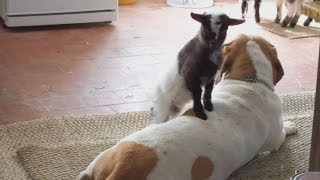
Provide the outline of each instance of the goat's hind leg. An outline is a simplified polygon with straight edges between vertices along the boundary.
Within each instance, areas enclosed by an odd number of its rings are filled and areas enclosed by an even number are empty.
[[[256,0],[254,1],[255,15],[255,20],[258,24],[260,21],[260,10],[261,0]]]
[[[247,0],[242,0],[241,5],[242,18],[244,19],[247,13],[248,9],[248,4]]]
[[[279,23],[281,21],[282,15],[282,8],[283,0],[276,0],[277,12],[276,17],[274,21],[275,23]]]

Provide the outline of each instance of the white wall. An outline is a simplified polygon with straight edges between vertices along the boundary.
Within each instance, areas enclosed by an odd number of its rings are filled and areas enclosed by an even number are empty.
[[[0,0],[0,15],[3,19],[5,16],[5,0]]]

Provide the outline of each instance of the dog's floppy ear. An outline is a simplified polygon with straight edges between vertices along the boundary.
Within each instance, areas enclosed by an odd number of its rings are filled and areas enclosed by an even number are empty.
[[[275,46],[273,46],[273,45],[269,43],[269,44],[272,48],[272,54],[273,52],[272,61],[274,74],[273,81],[274,85],[276,85],[282,78],[284,74],[284,71],[280,61],[278,58],[277,52]]]
[[[193,19],[203,24],[203,23],[207,22],[208,17],[204,14],[198,14],[191,12],[191,14],[190,14]]]
[[[232,57],[230,53],[231,49],[230,48],[232,47],[230,47],[233,42],[232,40],[231,42],[224,45],[223,44],[222,50],[224,57],[221,67],[219,74],[221,80],[223,74],[226,73],[228,73],[231,69],[232,66],[234,62],[234,58]]]
[[[282,66],[278,58],[277,59],[277,60],[274,65],[274,72],[275,70],[273,81],[274,81],[274,85],[276,85],[282,78],[284,74],[284,71]]]
[[[275,46],[268,41],[265,42],[267,42],[271,52],[271,59],[272,63],[271,61],[273,68],[273,84],[276,85],[282,78],[284,74],[284,71],[280,61],[278,58],[278,56],[277,51]]]
[[[237,25],[241,24],[245,22],[245,20],[240,19],[236,19],[230,18],[227,20],[227,24],[231,26]]]
[[[221,67],[220,74],[219,73],[221,79],[224,73],[228,74],[228,71],[229,73],[231,69],[234,62],[234,58],[233,58],[228,54],[226,55],[225,56]]]

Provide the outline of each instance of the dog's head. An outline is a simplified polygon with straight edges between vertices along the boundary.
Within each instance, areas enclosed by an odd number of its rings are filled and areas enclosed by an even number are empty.
[[[284,74],[282,66],[278,58],[276,48],[264,38],[257,36],[238,35],[238,37],[229,43],[224,45],[223,48],[224,59],[221,68],[220,76],[225,73],[225,77],[230,79],[249,78],[255,78],[260,79],[270,84],[275,85],[280,81]]]
[[[213,13],[209,14],[206,13],[202,14],[191,13],[191,17],[202,24],[200,32],[201,39],[204,41],[208,42],[212,41],[219,47],[222,45],[226,37],[227,31],[229,26],[237,25],[241,24],[246,21],[243,20],[231,18],[225,14],[221,13],[217,14]]]

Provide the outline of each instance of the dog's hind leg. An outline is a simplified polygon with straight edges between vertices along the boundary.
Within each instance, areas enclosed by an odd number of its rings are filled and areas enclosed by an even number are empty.
[[[274,21],[275,23],[279,23],[281,21],[282,15],[282,8],[283,0],[276,0],[277,12],[277,13],[276,17]]]
[[[283,128],[281,132],[280,133],[274,132],[275,133],[271,135],[273,139],[270,139],[270,141],[267,148],[268,148],[268,151],[273,152],[273,151],[277,151],[280,147],[284,141],[286,137],[287,136],[296,133],[297,131],[296,125],[292,122],[288,121],[284,121],[286,122],[283,122]]]
[[[295,5],[294,3],[286,2],[286,5],[288,9],[288,11],[286,16],[283,20],[281,24],[282,27],[286,27],[288,23],[289,24],[290,23],[293,17],[296,10]]]
[[[295,26],[297,23],[300,17],[301,13],[302,4],[302,0],[296,0],[295,5],[295,14],[291,21],[289,25],[291,27],[295,27]]]
[[[271,152],[276,151],[278,150],[284,141],[286,137],[287,136],[296,133],[297,131],[296,125],[292,122],[288,121],[284,121],[286,122],[283,122],[283,128],[281,129],[277,128],[273,128],[271,133],[260,152],[269,151]]]
[[[293,134],[297,132],[297,129],[295,123],[289,121],[285,121],[284,123],[283,121],[283,129],[281,135],[276,139],[275,140],[275,145],[274,143],[275,147],[270,151],[277,151],[280,147],[284,141],[286,137],[287,136]]]

